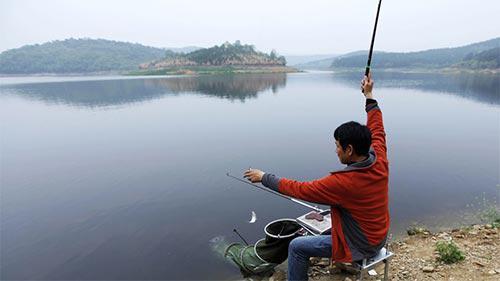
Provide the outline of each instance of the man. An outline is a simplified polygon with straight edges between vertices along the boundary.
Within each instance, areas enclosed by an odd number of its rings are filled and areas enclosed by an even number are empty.
[[[373,82],[370,75],[362,80],[361,87],[366,99],[367,126],[352,121],[341,125],[335,130],[334,135],[337,155],[341,163],[348,165],[345,169],[332,172],[323,178],[307,182],[301,182],[280,177],[254,169],[249,169],[243,175],[252,182],[261,182],[265,186],[286,195],[308,201],[331,206],[332,220],[332,235],[310,236],[299,237],[290,242],[288,257],[288,280],[307,280],[307,273],[310,257],[332,257],[335,262],[352,262],[372,257],[384,246],[389,227],[388,190],[388,167],[387,152],[382,115],[377,102],[372,96]]]

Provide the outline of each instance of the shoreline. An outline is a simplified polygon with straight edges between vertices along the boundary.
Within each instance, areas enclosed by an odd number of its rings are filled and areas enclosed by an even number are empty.
[[[76,73],[0,73],[0,78],[33,77],[93,77],[120,76],[124,77],[139,76],[166,76],[199,75],[224,74],[260,74],[283,73],[310,73],[319,72],[339,74],[355,72],[358,73],[364,72],[364,68],[340,68],[318,69],[303,69],[286,66],[280,67],[225,67],[205,67],[199,68],[181,67],[177,68],[153,70],[115,71]],[[476,70],[451,68],[429,69],[412,68],[406,69],[395,68],[376,69],[377,72],[390,73],[415,74],[439,74],[452,75],[461,74],[484,75],[496,75],[500,74],[500,69],[486,69]]]
[[[225,65],[223,66],[179,66],[160,69],[131,71],[125,74],[125,76],[139,76],[162,75],[199,75],[222,74],[255,74],[278,73],[291,73],[302,72],[298,69],[286,66],[261,66],[259,65],[251,66]]]
[[[500,69],[479,69],[453,68],[376,68],[376,72],[393,73],[421,74],[447,74],[451,75],[458,74],[466,74],[489,75],[493,75],[500,74]],[[329,70],[335,73],[364,72],[365,68],[330,68]]]
[[[498,221],[491,224],[476,224],[460,228],[453,228],[433,233],[424,228],[416,227],[408,230],[408,235],[388,243],[388,249],[395,254],[389,264],[389,271],[388,280],[396,281],[405,280],[453,280],[457,281],[474,280],[498,280],[500,276],[500,233]],[[330,265],[328,259],[311,258],[311,265],[309,273],[309,280],[324,281],[356,281],[357,275],[338,265]],[[457,245],[459,249],[464,255],[464,260],[449,264],[440,261],[436,246],[439,242],[451,242]],[[276,268],[275,273],[267,280],[278,281],[286,281],[286,262]],[[384,265],[380,265],[375,268],[374,275],[365,274],[363,280],[372,281],[383,280]]]

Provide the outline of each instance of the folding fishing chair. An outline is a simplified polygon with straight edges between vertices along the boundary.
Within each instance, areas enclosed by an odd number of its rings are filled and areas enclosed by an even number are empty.
[[[358,280],[362,281],[365,274],[370,270],[380,264],[384,262],[384,281],[388,281],[388,276],[389,264],[390,260],[394,254],[383,247],[378,253],[375,257],[368,259],[364,259],[360,262],[353,263],[352,267],[354,271],[358,273]]]

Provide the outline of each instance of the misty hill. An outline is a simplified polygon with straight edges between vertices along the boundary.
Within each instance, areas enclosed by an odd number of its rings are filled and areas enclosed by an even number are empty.
[[[212,66],[286,66],[286,58],[278,55],[274,50],[269,54],[257,51],[253,45],[244,45],[237,41],[233,44],[227,42],[219,46],[215,46],[210,48],[202,49],[185,54],[171,52],[167,52],[164,58],[146,63],[141,64],[140,68],[144,70],[155,70],[173,68],[177,67]]]
[[[344,58],[358,55],[368,53],[365,51],[354,51],[356,52],[351,52],[346,54],[340,55],[332,55],[321,58],[306,60],[305,60],[300,63],[293,65],[296,67],[300,69],[305,69],[326,70],[330,70],[333,62],[336,58]]]
[[[434,49],[416,52],[409,52],[405,53],[399,52],[374,52],[372,63],[372,67],[381,69],[388,68],[434,68],[457,67],[466,67],[473,66],[477,69],[496,67],[494,63],[485,62],[485,60],[497,61],[500,54],[497,49],[500,47],[500,37],[486,41],[472,44],[460,47],[452,48],[448,48]],[[330,68],[362,68],[366,65],[367,55],[368,51],[364,51],[356,55],[342,56],[333,60]],[[468,60],[480,60],[483,62],[475,64],[474,62],[464,63]],[[490,50],[492,52],[485,52]],[[479,55],[484,52],[486,53]]]
[[[496,69],[500,68],[500,47],[491,49],[475,54],[469,53],[462,61],[455,65],[457,67],[461,67],[473,69]]]
[[[144,46],[140,44],[122,42],[100,39],[67,39],[60,41],[54,41],[42,44],[29,45],[18,48],[5,51],[0,54],[0,73],[9,74],[57,73],[81,73],[115,71],[135,70],[140,63],[161,58],[165,56],[165,49]]]
[[[202,47],[192,46],[187,46],[185,47],[168,47],[164,49],[169,50],[174,52],[177,53],[188,53],[202,49]]]
[[[332,59],[338,55],[335,54],[325,54],[321,55],[285,55],[286,60],[288,65],[292,66],[305,64],[306,63],[323,60],[328,59]]]

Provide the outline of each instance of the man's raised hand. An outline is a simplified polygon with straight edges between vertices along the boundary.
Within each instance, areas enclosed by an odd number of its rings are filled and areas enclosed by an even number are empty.
[[[365,98],[370,99],[374,98],[373,97],[372,93],[374,81],[371,78],[371,73],[369,73],[368,76],[364,76],[364,77],[361,81],[361,89],[365,97]]]

